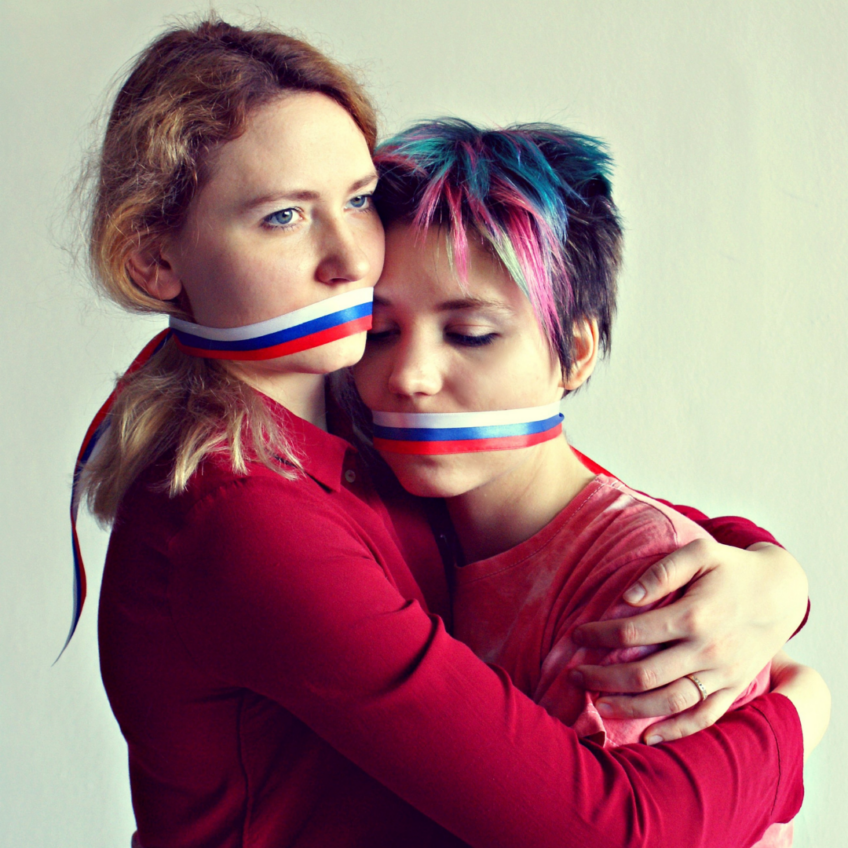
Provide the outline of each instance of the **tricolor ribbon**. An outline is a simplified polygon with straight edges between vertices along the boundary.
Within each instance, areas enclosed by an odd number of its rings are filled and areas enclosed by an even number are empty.
[[[373,287],[363,287],[343,293],[267,321],[235,328],[210,328],[173,317],[169,321],[178,345],[185,353],[204,358],[257,361],[279,357],[306,350],[371,329],[373,302]]]
[[[120,381],[95,416],[88,428],[78,454],[73,476],[70,512],[72,535],[72,546],[74,569],[74,601],[71,627],[65,643],[59,656],[61,656],[73,636],[79,621],[86,595],[87,581],[76,527],[80,502],[80,489],[81,479],[86,465],[94,453],[99,442],[109,426],[109,413],[121,389]],[[165,343],[170,334],[170,330],[164,330],[148,342],[126,371],[125,376],[130,374],[142,367]]]
[[[411,413],[373,412],[373,424],[374,445],[378,450],[395,453],[418,455],[438,455],[526,448],[556,438],[562,433],[562,417],[560,405],[557,401],[540,407],[496,411],[451,413]]]
[[[580,461],[588,470],[597,475],[601,474],[612,478],[619,479],[619,478],[591,459],[572,446],[570,445],[571,450]]]

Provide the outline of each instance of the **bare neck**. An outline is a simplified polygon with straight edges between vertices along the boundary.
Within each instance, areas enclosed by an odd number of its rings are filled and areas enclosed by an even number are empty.
[[[326,431],[325,378],[324,374],[298,373],[267,373],[251,371],[241,368],[239,362],[228,362],[228,368],[233,374],[251,386],[279,403],[295,415]]]
[[[575,456],[563,436],[527,451],[527,460],[508,472],[473,490],[447,500],[447,505],[467,562],[471,562],[495,556],[529,539],[551,521],[594,477]]]

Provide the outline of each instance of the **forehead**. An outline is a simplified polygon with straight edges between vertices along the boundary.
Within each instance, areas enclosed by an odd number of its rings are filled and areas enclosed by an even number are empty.
[[[526,301],[521,291],[498,258],[485,246],[481,238],[475,234],[468,234],[468,259],[466,279],[462,280],[454,264],[450,261],[447,229],[431,226],[423,236],[420,230],[407,223],[395,222],[386,232],[386,257],[383,273],[378,284],[377,295],[382,291],[389,297],[407,297],[420,299],[425,296],[452,298],[469,296],[489,300],[503,301],[513,306]]]
[[[213,155],[209,163],[210,175],[206,188],[216,192],[228,194],[247,194],[277,182],[281,189],[293,191],[309,190],[326,191],[360,178],[373,168],[366,140],[349,113],[332,99],[319,92],[286,94],[256,109],[249,118],[246,130],[241,136],[222,145]]]

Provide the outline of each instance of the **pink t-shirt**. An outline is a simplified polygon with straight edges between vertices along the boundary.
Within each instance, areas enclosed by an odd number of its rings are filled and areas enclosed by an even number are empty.
[[[633,661],[652,652],[656,648],[631,648],[611,651],[581,647],[571,639],[575,627],[588,622],[631,616],[638,611],[620,599],[623,593],[647,568],[684,544],[709,535],[685,516],[607,476],[601,474],[586,486],[547,526],[525,542],[495,557],[454,568],[453,605],[454,635],[469,645],[479,657],[506,670],[517,686],[554,716],[604,747],[637,742],[646,728],[660,719],[604,719],[594,706],[599,692],[588,692],[570,682],[569,671],[580,664],[608,664]],[[791,845],[792,825],[773,824],[756,846],[778,848]],[[767,667],[733,704],[735,708],[768,691],[770,673]]]

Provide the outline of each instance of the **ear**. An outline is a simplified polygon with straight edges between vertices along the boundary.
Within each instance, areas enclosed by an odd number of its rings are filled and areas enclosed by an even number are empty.
[[[563,375],[562,386],[566,392],[575,390],[588,380],[594,369],[598,357],[599,347],[599,338],[598,325],[596,319],[582,318],[574,322],[573,329],[573,358],[569,375]]]
[[[163,256],[159,247],[140,247],[130,253],[127,259],[127,270],[133,282],[149,295],[159,300],[166,301],[172,300],[179,296],[183,289],[182,282],[171,264]]]

